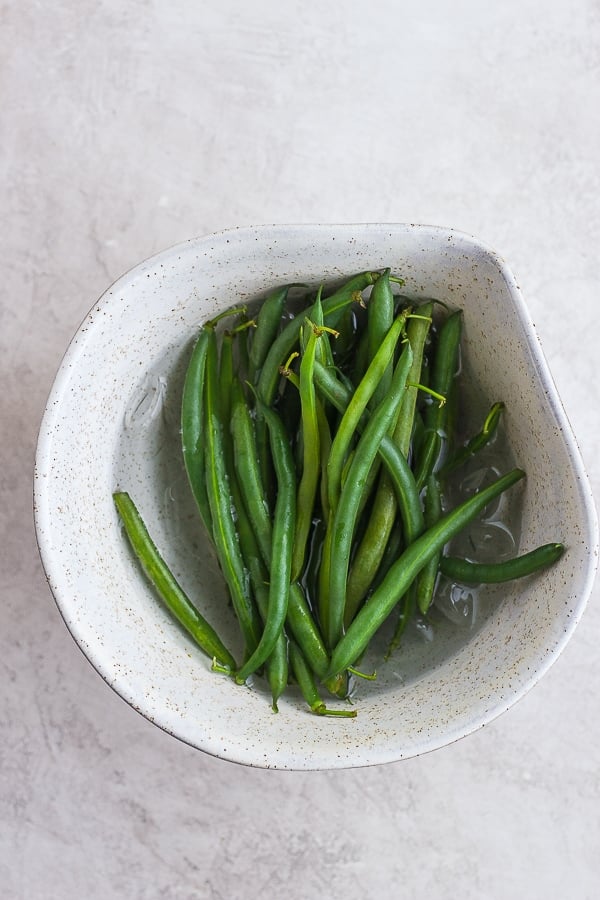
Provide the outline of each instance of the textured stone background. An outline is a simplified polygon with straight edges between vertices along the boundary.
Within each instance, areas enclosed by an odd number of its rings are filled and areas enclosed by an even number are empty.
[[[299,774],[249,770],[206,757],[169,737],[138,716],[105,686],[72,643],[47,588],[36,551],[31,515],[31,478],[38,423],[61,355],[84,314],[109,283],[139,260],[181,240],[234,225],[268,222],[413,221],[454,226],[481,237],[503,254],[518,276],[596,491],[600,495],[600,444],[595,317],[600,293],[600,6],[596,0],[483,4],[470,0],[338,2],[202,0],[60,0],[53,4],[9,0],[0,6],[0,121],[2,298],[0,308],[1,425],[0,528],[2,602],[0,606],[0,895],[3,900],[189,900],[231,898],[426,898],[432,900],[595,899],[600,879],[598,588],[572,642],[544,680],[508,714],[462,742],[420,759],[368,770]]]

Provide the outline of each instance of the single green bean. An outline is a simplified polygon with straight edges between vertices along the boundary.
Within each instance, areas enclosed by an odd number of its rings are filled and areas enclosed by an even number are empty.
[[[394,320],[394,297],[390,283],[391,271],[388,267],[374,285],[370,296],[367,311],[368,358],[370,363],[373,360],[391,327]],[[393,370],[393,359],[391,359],[374,390],[370,405],[375,408],[388,392],[391,383]]]
[[[255,383],[266,358],[270,347],[276,338],[281,325],[284,308],[289,289],[289,284],[275,289],[266,297],[261,306],[256,320],[257,326],[253,335],[249,353],[248,368],[248,379]]]
[[[434,391],[445,397],[449,394],[458,366],[462,325],[462,310],[457,310],[446,318],[440,327],[437,339],[429,387]],[[445,418],[445,407],[431,402],[425,411],[425,427],[438,432],[444,430]]]
[[[252,331],[256,326],[255,320],[251,319],[244,315],[239,327],[235,329],[236,339],[236,352],[234,362],[236,371],[241,378],[247,378],[249,367],[249,350],[248,346],[249,336]]]
[[[351,383],[347,386],[353,391],[355,385],[358,385],[364,376],[369,362],[369,343],[367,330],[363,329],[359,336],[353,362],[351,366],[351,374],[348,380]]]
[[[334,649],[328,675],[333,676],[345,670],[361,656],[375,633],[393,609],[427,561],[482,511],[490,501],[524,477],[524,472],[519,469],[514,469],[477,494],[469,498],[443,517],[409,546],[391,568],[383,582],[358,613],[345,634]]]
[[[394,432],[393,439],[405,457],[409,458],[412,435],[414,428],[415,415],[418,389],[413,383],[421,380],[423,368],[425,348],[431,325],[431,319],[433,312],[433,302],[428,302],[413,310],[407,320],[407,336],[413,351],[413,364],[409,373],[407,388],[404,397],[397,425]]]
[[[268,613],[263,632],[258,646],[252,655],[237,672],[236,679],[242,683],[264,663],[273,650],[282,630],[287,615],[292,557],[295,530],[296,508],[296,479],[292,454],[287,433],[278,415],[272,410],[261,405],[261,414],[267,421],[278,486],[274,514],[272,536],[272,559],[276,561],[276,565],[271,565],[270,576]]]
[[[190,487],[208,535],[212,538],[212,518],[206,488],[204,413],[204,386],[209,330],[202,329],[195,343],[186,373],[183,391],[181,417],[182,448],[184,463]]]
[[[320,496],[321,510],[325,525],[329,521],[330,513],[328,494],[327,477],[327,464],[331,450],[332,440],[331,431],[328,419],[322,404],[320,398],[316,396],[316,408],[319,437],[320,463]]]
[[[418,609],[425,616],[432,604],[439,567],[441,551],[431,557],[417,577],[416,590],[416,597]],[[439,484],[435,475],[431,474],[427,479],[424,505],[425,527],[430,528],[440,519],[443,513]]]
[[[320,436],[316,404],[316,395],[313,376],[313,370],[318,339],[321,333],[316,327],[307,322],[309,335],[300,366],[299,387],[301,407],[302,446],[303,450],[302,473],[298,486],[296,531],[292,559],[291,579],[295,581],[300,577],[305,561],[307,540],[313,518],[313,510],[319,482],[320,470]]]
[[[486,564],[449,556],[441,556],[440,571],[447,577],[461,583],[470,584],[499,583],[527,576],[551,565],[560,559],[565,549],[562,543],[550,543],[515,558],[496,563]]]
[[[388,661],[398,646],[409,622],[414,617],[417,608],[416,589],[416,584],[413,582],[409,587],[405,594],[398,603],[398,616],[394,631],[384,656],[384,661]]]
[[[401,553],[403,548],[403,532],[400,523],[397,518],[385,548],[384,554],[374,579],[369,590],[373,591],[380,585],[393,563],[397,560]],[[347,629],[350,623],[349,620],[345,625]]]
[[[180,586],[156,548],[136,507],[128,493],[116,491],[113,495],[114,502],[125,528],[127,536],[136,556],[148,578],[154,586],[165,605],[195,641],[205,654],[233,671],[236,667],[236,662],[213,628],[196,608]]]
[[[429,388],[433,392],[447,399],[452,389],[459,362],[461,333],[462,329],[462,311],[457,310],[446,318],[440,327],[437,338]],[[425,445],[422,458],[418,461],[416,481],[420,488],[424,486],[430,473],[435,471],[439,461],[440,455],[449,444],[448,425],[448,403],[430,402],[423,413],[426,432]]]
[[[436,463],[440,456],[443,444],[442,436],[436,431],[426,431],[423,432],[420,454],[415,468],[414,475],[417,488],[420,491],[424,488],[430,473],[434,471]]]
[[[239,379],[235,378],[232,385],[231,424],[231,432],[233,443],[233,460],[243,503],[252,523],[262,558],[267,566],[271,567],[272,543],[272,526],[270,513],[262,481],[258,459],[253,421]]]
[[[358,333],[355,309],[349,305],[344,311],[338,322],[336,322],[336,337],[334,346],[330,348],[329,358],[327,361],[321,360],[325,365],[343,365],[354,351],[356,346]],[[324,342],[324,348],[326,352],[329,342]]]
[[[455,453],[444,465],[440,471],[440,476],[445,476],[456,470],[480,450],[484,447],[489,444],[496,434],[501,417],[505,407],[502,402],[496,402],[490,409],[481,429],[475,436],[470,439],[466,445]]]
[[[330,663],[330,659],[301,586],[295,581],[290,587],[288,608],[286,622],[289,631],[302,650],[305,657],[309,662],[312,670],[320,679],[324,678]]]

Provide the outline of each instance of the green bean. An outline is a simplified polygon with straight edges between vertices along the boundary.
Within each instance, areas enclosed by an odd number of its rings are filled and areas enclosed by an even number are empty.
[[[345,670],[361,656],[375,633],[393,609],[427,561],[484,509],[490,501],[524,477],[523,470],[514,469],[477,494],[469,498],[443,517],[409,546],[391,568],[383,582],[359,612],[333,651],[328,675],[333,676]]]
[[[190,487],[208,535],[212,538],[212,518],[206,490],[204,415],[204,386],[209,330],[202,329],[195,343],[187,370],[183,390],[181,418],[182,447],[184,463]]]
[[[294,642],[290,641],[289,649],[291,666],[302,695],[313,713],[322,716],[330,716],[352,718],[357,716],[356,710],[350,709],[332,709],[327,707],[320,696],[312,673],[303,656],[301,651]]]
[[[402,399],[413,357],[410,344],[407,344],[394,371],[390,389],[371,417],[358,443],[346,482],[341,492],[338,506],[333,514],[332,543],[329,578],[329,616],[326,629],[328,644],[333,647],[342,635],[345,609],[347,575],[353,536],[363,487],[382,440],[393,422]],[[369,377],[370,366],[363,381]]]
[[[356,430],[363,414],[394,353],[398,341],[404,329],[406,318],[402,313],[394,321],[379,349],[368,367],[364,376],[349,400],[332,443],[327,469],[329,504],[332,511],[336,509],[340,493],[342,471],[346,457]]]
[[[288,608],[286,622],[289,631],[301,648],[304,655],[309,662],[313,671],[320,679],[324,678],[330,663],[330,659],[308,604],[301,586],[297,582],[293,582],[290,587]]]
[[[334,347],[330,349],[329,358],[327,361],[321,360],[325,365],[343,365],[344,363],[354,351],[357,341],[357,327],[355,310],[352,306],[348,306],[344,311],[338,322],[336,322],[336,338]],[[326,351],[330,342],[323,342]]]
[[[398,646],[409,622],[415,614],[417,608],[416,587],[414,581],[409,587],[405,594],[398,603],[398,617],[394,631],[384,656],[384,660],[388,661]]]
[[[370,363],[373,360],[391,327],[394,320],[394,296],[391,289],[390,280],[391,271],[388,267],[374,285],[367,308],[367,325],[368,357]],[[374,409],[388,392],[391,383],[393,370],[393,359],[390,360],[375,388],[371,401],[371,405]]]
[[[348,379],[350,383],[348,386],[353,392],[355,385],[358,385],[362,379],[368,366],[369,358],[369,343],[367,330],[365,328],[359,338],[351,368],[351,377]]]
[[[481,429],[474,437],[470,439],[466,445],[455,453],[445,464],[440,471],[440,476],[446,476],[457,469],[484,447],[491,442],[497,432],[498,427],[502,413],[505,409],[503,402],[496,402],[490,409]]]
[[[241,378],[249,378],[248,374],[250,365],[249,358],[249,341],[253,328],[256,328],[256,320],[247,318],[242,323],[243,327],[237,332],[237,371]]]
[[[421,450],[415,470],[414,475],[417,488],[420,491],[424,488],[430,473],[434,471],[436,463],[439,459],[443,444],[442,436],[436,431],[425,431],[423,434],[423,440],[421,446]]]
[[[499,583],[527,576],[553,564],[561,557],[565,549],[562,543],[549,543],[520,556],[497,563],[485,564],[459,558],[447,556],[441,556],[440,571],[447,577],[464,584]]]
[[[435,393],[447,399],[450,393],[458,366],[462,325],[462,313],[459,309],[446,318],[440,328],[437,339],[429,389]],[[427,463],[421,460],[418,469],[417,485],[423,487],[430,473],[435,471],[441,451],[448,442],[447,425],[447,406],[441,403],[430,403],[425,410],[424,419],[427,434],[423,456]]]
[[[154,586],[165,605],[195,641],[205,654],[233,671],[236,667],[236,662],[215,631],[196,608],[180,586],[156,548],[137,509],[128,493],[116,491],[113,495],[114,502],[125,528],[126,533],[135,554],[148,578]]]
[[[408,317],[407,324],[407,336],[413,351],[413,364],[409,373],[408,382],[401,409],[398,423],[395,429],[393,439],[405,457],[409,457],[411,438],[413,433],[418,389],[413,382],[419,381],[422,373],[425,347],[431,324],[431,318],[433,311],[433,302],[428,302],[416,308]]]
[[[250,595],[249,580],[240,549],[233,515],[224,444],[224,429],[220,408],[216,335],[213,327],[208,327],[208,342],[206,363],[205,402],[206,460],[207,492],[212,517],[214,542],[223,574],[228,585],[235,612],[245,641],[246,654],[252,654],[259,642],[261,629],[260,618]]]
[[[460,341],[462,326],[462,311],[458,310],[453,313],[442,323],[438,334],[430,385],[432,389],[445,397],[450,391],[457,369],[460,347]],[[425,426],[432,430],[443,430],[445,415],[444,408],[435,404],[430,404],[425,411]]]
[[[257,326],[253,336],[249,352],[248,369],[248,379],[255,382],[265,361],[270,347],[275,339],[280,328],[285,304],[289,289],[289,284],[275,289],[266,297],[261,306],[257,318]]]
[[[369,590],[374,591],[381,583],[392,565],[396,561],[403,549],[403,535],[401,526],[398,520],[396,520],[385,548],[381,562]],[[346,630],[350,623],[349,621],[345,623]]]
[[[331,597],[330,592],[330,583],[331,561],[333,546],[333,527],[334,523],[333,512],[330,510],[324,537],[318,583],[318,615],[321,628],[329,646],[330,601]]]
[[[218,383],[219,387],[219,403],[221,420],[224,428],[228,428],[231,417],[232,393],[232,386],[234,374],[233,347],[234,337],[232,331],[225,331],[221,340]]]
[[[296,513],[296,480],[292,455],[287,434],[279,416],[272,410],[262,405],[260,411],[267,423],[278,485],[277,496],[274,513],[272,536],[272,559],[276,561],[276,565],[271,565],[270,576],[268,613],[263,632],[258,646],[252,655],[237,672],[236,679],[243,682],[262,665],[271,653],[281,633],[287,615]]]
[[[441,551],[431,557],[417,577],[416,592],[417,607],[424,616],[428,611],[432,602],[439,568]],[[425,524],[427,528],[432,527],[442,516],[442,508],[439,484],[436,476],[432,474],[427,480],[424,506],[425,518]]]
[[[252,523],[262,557],[266,565],[270,567],[272,551],[271,538],[272,527],[270,514],[259,467],[253,422],[239,379],[234,378],[232,386],[231,430],[233,442],[233,456],[235,469],[243,503]]]
[[[320,469],[320,437],[313,372],[317,342],[321,332],[313,324],[308,323],[309,336],[300,366],[299,388],[301,404],[303,454],[302,473],[298,487],[296,532],[292,560],[291,578],[294,582],[299,578],[304,564],[307,540],[313,517],[313,509],[319,481]]]
[[[328,419],[322,404],[320,398],[316,396],[316,408],[319,437],[320,461],[320,499],[322,515],[326,526],[327,525],[330,515],[327,475],[327,464],[331,450],[332,440],[331,432]]]

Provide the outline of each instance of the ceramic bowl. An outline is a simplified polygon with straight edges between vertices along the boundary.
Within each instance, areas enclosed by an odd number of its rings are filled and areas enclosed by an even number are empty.
[[[582,613],[591,588],[597,557],[597,523],[583,464],[514,277],[499,256],[474,238],[448,229],[409,225],[245,227],[190,241],[143,262],[108,289],[88,315],[68,349],[49,398],[40,432],[35,475],[36,526],[42,559],[53,594],[69,630],[93,666],[130,705],[170,734],[214,756],[254,766],[295,769],[328,769],[385,763],[420,754],[461,738],[505,711],[539,680],[565,646]],[[110,493],[117,488],[130,492],[176,576],[213,624],[228,636],[232,625],[220,573],[190,501],[178,446],[182,376],[199,325],[224,307],[264,295],[267,289],[279,283],[336,281],[356,272],[390,266],[405,278],[407,295],[434,297],[464,310],[464,340],[470,375],[485,399],[506,402],[505,431],[515,461],[528,475],[517,495],[522,506],[521,551],[549,541],[564,541],[568,551],[551,571],[486,592],[476,623],[440,625],[433,642],[414,634],[388,665],[379,668],[377,682],[358,685],[356,719],[331,719],[312,716],[294,690],[280,701],[280,714],[273,714],[263,684],[241,687],[210,671],[210,664],[161,606],[133,559],[117,519]]]

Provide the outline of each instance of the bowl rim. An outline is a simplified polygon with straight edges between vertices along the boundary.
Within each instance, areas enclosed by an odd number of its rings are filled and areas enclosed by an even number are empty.
[[[33,502],[35,534],[44,573],[60,614],[79,649],[112,690],[130,706],[158,727],[187,744],[217,757],[241,764],[271,767],[254,758],[243,758],[243,754],[221,753],[212,748],[200,747],[152,717],[127,697],[109,677],[93,649],[84,647],[75,620],[69,622],[61,593],[61,577],[63,570],[52,550],[45,495],[47,480],[39,475],[47,470],[52,453],[53,434],[61,396],[69,380],[72,365],[93,335],[92,318],[97,307],[124,282],[129,281],[137,274],[180,251],[211,242],[226,241],[234,235],[242,239],[258,232],[301,232],[306,233],[348,230],[374,231],[381,230],[412,231],[439,236],[450,235],[484,253],[496,264],[504,279],[523,329],[524,337],[536,368],[541,387],[548,395],[553,412],[562,429],[562,437],[579,486],[579,494],[584,520],[581,524],[590,544],[589,563],[579,599],[572,616],[554,645],[551,653],[537,663],[533,672],[503,705],[498,704],[468,727],[463,724],[459,734],[451,734],[424,742],[422,749],[403,756],[398,753],[383,755],[373,762],[357,761],[355,766],[345,761],[338,767],[360,767],[417,756],[450,744],[494,720],[521,699],[546,673],[563,651],[583,615],[595,580],[598,563],[599,539],[598,519],[589,480],[580,450],[551,374],[532,320],[515,277],[503,258],[485,242],[462,230],[436,225],[408,223],[289,223],[238,226],[187,239],[147,257],[120,275],[104,290],[85,315],[66,348],[54,377],[40,422],[35,456]],[[280,769],[317,770],[327,767],[311,762],[305,765],[276,765]]]

